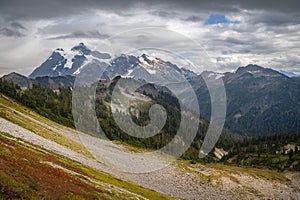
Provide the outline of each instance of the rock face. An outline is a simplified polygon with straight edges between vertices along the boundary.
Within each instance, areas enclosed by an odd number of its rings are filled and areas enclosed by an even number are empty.
[[[222,159],[222,157],[228,155],[228,151],[227,153],[223,148],[216,148],[215,146],[213,153],[218,159]]]

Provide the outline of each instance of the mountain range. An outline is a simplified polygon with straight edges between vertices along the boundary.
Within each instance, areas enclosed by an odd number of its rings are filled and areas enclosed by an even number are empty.
[[[68,51],[64,51],[61,47],[53,51],[49,58],[33,71],[29,76],[29,78],[34,79],[38,77],[43,77],[47,76],[50,77],[65,76],[70,75],[75,76],[81,73],[83,69],[91,65],[99,67],[103,72],[101,78],[110,80],[119,75],[126,77],[131,77],[137,79],[141,79],[149,81],[166,80],[173,80],[180,81],[182,76],[190,78],[197,76],[197,74],[185,68],[180,68],[176,65],[170,62],[166,62],[158,58],[151,57],[145,54],[139,56],[127,55],[123,54],[113,58],[109,53],[101,53],[98,51],[93,51],[88,48],[82,43],[76,46],[75,46]]]
[[[12,73],[2,77],[2,80],[10,80],[22,87],[29,87],[33,84],[40,84],[44,86],[49,86],[53,89],[57,89],[60,87],[72,87],[76,76],[81,73],[84,69],[90,65],[97,65],[102,72],[100,79],[110,80],[117,76],[129,78],[146,80],[148,82],[156,83],[164,81],[181,83],[183,79],[187,79],[195,91],[199,101],[201,115],[206,119],[210,119],[211,109],[210,97],[208,89],[203,78],[211,80],[222,79],[224,83],[227,99],[227,112],[226,116],[225,127],[233,132],[242,135],[261,135],[277,133],[300,133],[300,78],[287,76],[275,70],[251,64],[244,67],[238,67],[235,72],[218,73],[210,71],[205,71],[199,74],[170,62],[144,54],[137,56],[124,54],[114,57],[109,54],[91,50],[81,43],[69,51],[65,51],[60,48],[53,51],[49,58],[32,72],[28,78],[16,73]],[[188,94],[184,97],[188,100],[190,98]]]

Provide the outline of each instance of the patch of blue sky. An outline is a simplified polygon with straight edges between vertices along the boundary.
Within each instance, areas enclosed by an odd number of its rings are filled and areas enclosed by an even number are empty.
[[[204,25],[222,24],[238,24],[241,22],[237,21],[232,21],[228,19],[225,15],[221,14],[211,14],[207,20],[205,21]]]

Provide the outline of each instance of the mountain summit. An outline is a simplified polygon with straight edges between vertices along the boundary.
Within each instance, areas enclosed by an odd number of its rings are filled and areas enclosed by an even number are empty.
[[[84,63],[95,60],[107,60],[111,58],[110,54],[105,53],[101,53],[97,51],[93,51],[86,47],[84,43],[80,43],[69,50],[71,51],[66,51],[61,48],[54,50],[49,58],[32,72],[29,76],[29,78],[33,78],[47,76],[54,77],[59,76],[74,75],[80,73],[80,68]]]
[[[281,73],[272,69],[268,68],[264,68],[260,66],[252,64],[250,64],[244,67],[239,67],[236,72],[238,74],[250,73],[251,74],[255,76],[274,76],[272,77],[281,76],[286,76]]]

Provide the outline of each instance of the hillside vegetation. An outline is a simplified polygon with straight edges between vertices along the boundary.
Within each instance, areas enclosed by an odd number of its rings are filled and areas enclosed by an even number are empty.
[[[115,178],[110,175],[100,172],[64,157],[31,144],[9,135],[5,133],[0,133],[0,194],[1,198],[10,199],[40,199],[44,198],[57,199],[119,199],[149,198],[152,199],[170,199],[170,196],[160,194],[150,190],[146,189],[124,180]]]
[[[141,199],[145,198],[152,199],[172,199],[173,197],[155,192],[119,178],[117,178],[87,166],[83,163],[71,160],[67,157],[57,154],[21,139],[5,133],[10,130],[5,128],[0,137],[1,147],[0,151],[1,193],[1,198],[12,198],[35,199],[46,198],[54,199],[58,198],[63,199]],[[147,187],[153,187],[157,190],[178,196],[193,198],[200,197],[214,199],[220,196],[224,199],[269,197],[276,198],[288,197],[293,198],[298,195],[295,183],[300,179],[293,179],[298,174],[291,171],[292,178],[287,178],[285,173],[277,172],[273,170],[249,168],[242,164],[243,167],[231,166],[237,164],[225,161],[229,164],[215,163],[216,159],[210,156],[210,160],[199,160],[199,162],[180,160],[172,164],[173,167],[150,174],[149,177],[141,175],[134,181]],[[37,134],[49,140],[54,141],[85,156],[90,157],[89,152],[78,142],[78,148],[73,147],[75,143],[69,143],[77,140],[70,140],[70,135],[66,134],[66,130],[73,130],[60,125],[46,118],[39,115],[30,109],[19,104],[10,98],[1,95],[0,101],[1,105],[1,117]],[[129,151],[139,152],[148,150],[125,145]],[[21,129],[12,128],[18,135]],[[294,154],[291,159],[297,160]],[[279,138],[279,141],[284,141],[284,138]],[[71,155],[67,151],[65,155]],[[145,179],[145,183],[139,181]],[[52,185],[56,179],[56,185]],[[251,144],[257,143],[254,140]],[[245,148],[243,144],[241,149]]]
[[[299,170],[300,161],[299,154],[300,138],[299,134],[286,133],[278,134],[272,134],[264,136],[241,137],[224,130],[217,144],[217,148],[222,148],[229,153],[220,160],[214,157],[212,152],[202,160],[197,157],[209,123],[204,119],[201,119],[198,132],[191,146],[181,158],[192,160],[191,162],[222,162],[226,164],[242,166],[265,167],[282,171],[285,170]],[[146,125],[149,121],[149,117],[148,112],[151,105],[156,104],[162,105],[167,109],[168,117],[166,124],[160,133],[152,137],[146,139],[133,137],[124,132],[118,127],[113,118],[110,106],[110,101],[112,89],[117,79],[111,81],[99,82],[97,89],[97,96],[95,108],[99,123],[108,138],[112,140],[117,140],[139,148],[152,149],[158,149],[166,145],[175,136],[180,120],[180,110],[177,100],[171,94],[158,91],[153,85],[149,84],[138,92],[151,100],[146,102],[136,100],[132,102],[132,109],[131,116],[134,122],[141,125]],[[50,119],[61,124],[74,128],[74,124],[71,107],[72,93],[70,89],[66,88],[60,88],[58,92],[39,85],[34,85],[30,89],[22,90],[17,86],[10,82],[0,80],[0,92],[13,98],[25,106]],[[5,108],[2,108],[1,116],[15,122],[22,126],[33,123],[15,113],[9,111]],[[37,125],[30,130],[40,129],[42,134],[52,137],[59,143],[64,140],[63,137],[46,129],[41,128]],[[85,151],[76,144],[68,145],[73,149],[77,149],[77,151]],[[89,119],[85,119],[87,124],[91,122]]]

